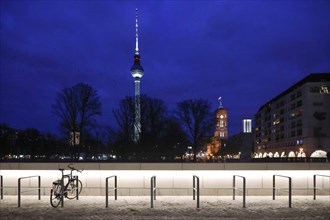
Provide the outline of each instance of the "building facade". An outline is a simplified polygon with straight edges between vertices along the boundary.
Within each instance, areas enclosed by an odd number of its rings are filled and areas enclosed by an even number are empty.
[[[318,74],[311,74],[306,77],[285,91],[262,106],[255,115],[255,138],[254,157],[294,157],[305,156],[310,157],[314,151],[320,151],[330,152],[330,73],[320,73]]]

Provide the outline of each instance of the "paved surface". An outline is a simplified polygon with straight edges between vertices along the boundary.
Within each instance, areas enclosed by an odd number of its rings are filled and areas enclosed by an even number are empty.
[[[105,197],[95,196],[83,196],[78,200],[65,200],[65,206],[56,208],[51,207],[48,196],[43,196],[41,200],[38,200],[37,196],[23,196],[20,209],[17,206],[17,196],[5,196],[3,200],[0,200],[0,220],[38,219],[42,220],[59,219],[63,220],[68,219],[123,219],[152,220],[167,219],[171,220],[178,219],[201,220],[220,219],[307,219],[330,219],[330,196],[320,196],[314,201],[311,196],[294,196],[292,200],[292,208],[288,208],[288,196],[278,196],[274,202],[271,196],[247,196],[246,208],[242,208],[242,197],[237,197],[233,201],[231,196],[218,197],[214,196],[201,196],[200,201],[200,209],[196,208],[196,201],[192,201],[192,197],[184,196],[173,197],[163,196],[158,196],[156,201],[154,201],[154,208],[150,208],[150,197],[118,197],[118,201],[114,201],[113,197],[109,197],[109,207],[105,209]]]

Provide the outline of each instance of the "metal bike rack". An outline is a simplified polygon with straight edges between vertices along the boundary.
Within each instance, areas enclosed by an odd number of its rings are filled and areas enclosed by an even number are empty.
[[[201,207],[200,206],[199,200],[200,194],[200,186],[199,182],[200,184],[199,177],[195,175],[193,177],[193,200],[195,200],[195,195],[197,192],[197,208]]]
[[[153,200],[156,200],[156,176],[152,176],[150,182],[151,182],[150,186],[151,192],[151,208],[153,208]]]
[[[245,207],[246,201],[246,178],[242,176],[238,175],[233,175],[233,200],[235,200],[235,191],[238,190],[243,192],[243,206],[245,209],[246,205]],[[243,182],[243,190],[240,190],[240,188],[237,188],[236,185],[236,177],[238,177],[242,178]]]
[[[66,175],[62,174],[61,183],[61,199],[60,197],[61,203],[61,207],[64,207],[64,186],[65,188],[64,183],[64,179],[65,177],[69,179],[70,179],[69,175]]]
[[[3,199],[3,177],[4,176],[0,175],[0,186],[1,184],[0,188],[1,186],[0,192],[1,190],[1,199]]]
[[[38,179],[38,188],[37,186],[38,192],[38,200],[41,200],[41,178],[38,174],[38,176],[34,176],[22,177],[18,179],[18,207],[20,207],[21,203],[21,180],[24,179],[28,179],[37,177]],[[33,190],[29,190],[28,191],[24,191],[24,192],[28,192]]]
[[[61,207],[64,207],[64,174],[62,174],[61,181],[61,196],[60,197]]]
[[[76,193],[77,197],[76,195],[76,200],[79,200],[79,180],[78,176],[73,176],[73,178],[74,178],[76,182],[76,187],[77,185],[76,189]]]
[[[322,190],[326,190],[323,188],[318,188],[316,187],[317,185],[316,180],[317,178],[315,177],[322,177],[322,178],[326,177],[330,177],[330,176],[326,175],[315,174],[314,176],[313,174],[313,199],[316,200],[316,191],[317,189]]]
[[[288,178],[289,182],[289,208],[291,208],[292,198],[292,181],[291,177],[287,176],[279,175],[273,175],[273,200],[275,200],[275,177],[279,177]]]
[[[110,178],[114,178],[114,187],[109,189],[114,190],[115,194],[115,200],[117,200],[117,176],[115,175],[112,176],[106,177],[106,193],[105,191],[106,195],[106,209],[108,206],[108,198],[109,190],[108,185],[109,187],[108,181]]]

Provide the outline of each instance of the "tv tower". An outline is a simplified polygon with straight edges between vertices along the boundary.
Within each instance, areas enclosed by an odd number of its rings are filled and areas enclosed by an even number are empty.
[[[138,44],[138,9],[136,9],[135,29],[136,31],[135,35],[136,41],[135,51],[134,58],[134,63],[130,70],[131,73],[134,78],[135,86],[135,109],[134,130],[134,134],[133,139],[136,143],[140,140],[141,130],[141,121],[140,100],[140,80],[144,73],[144,71],[141,65],[140,64],[140,58]]]

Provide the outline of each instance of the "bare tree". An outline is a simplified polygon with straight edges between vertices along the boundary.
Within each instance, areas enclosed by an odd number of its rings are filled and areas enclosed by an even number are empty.
[[[127,97],[120,101],[118,109],[113,109],[113,113],[115,117],[115,119],[119,127],[118,138],[124,140],[126,141],[124,142],[129,142],[133,139],[134,119],[135,115],[134,108],[134,98],[132,97]]]
[[[84,131],[87,127],[91,126],[95,123],[94,116],[101,115],[101,106],[100,99],[97,93],[97,91],[87,84],[79,83],[72,87],[63,89],[62,92],[58,93],[55,102],[52,107],[54,114],[60,118],[61,120],[60,126],[66,134],[71,134],[73,138],[72,144],[75,155],[75,158],[77,158],[77,146],[79,147],[81,139],[83,140]]]
[[[159,99],[152,98],[146,95],[142,95],[141,98],[141,112],[142,134],[142,138],[144,138],[151,142],[154,142],[158,140],[164,131],[165,122],[166,118],[166,108],[163,101]]]
[[[166,108],[163,101],[159,99],[155,99],[150,97],[146,95],[141,95],[141,139],[139,143],[135,144],[137,146],[132,147],[133,143],[134,115],[134,97],[127,97],[121,101],[118,109],[114,109],[113,112],[118,125],[119,125],[118,138],[117,142],[121,149],[122,154],[126,154],[129,153],[128,157],[134,155],[134,157],[140,157],[149,158],[154,157],[156,151],[160,151],[159,150],[160,141],[165,132],[165,128],[167,117],[166,112]]]
[[[160,134],[164,125],[164,121],[166,113],[166,108],[163,101],[159,99],[155,99],[150,97],[146,95],[141,95],[141,119],[142,135],[145,139],[149,139],[150,135],[151,136],[156,139]],[[134,120],[134,97],[127,97],[120,101],[119,108],[112,110],[120,130],[119,133],[120,137],[125,138],[123,139],[133,138]]]
[[[207,101],[202,99],[196,99],[192,100],[187,100],[177,103],[177,108],[176,115],[179,120],[182,124],[187,132],[190,140],[193,146],[194,152],[194,161],[196,161],[197,148],[201,146],[204,137],[209,136],[211,130],[213,126],[212,119],[213,114],[211,113],[210,108],[211,104]]]

